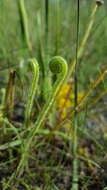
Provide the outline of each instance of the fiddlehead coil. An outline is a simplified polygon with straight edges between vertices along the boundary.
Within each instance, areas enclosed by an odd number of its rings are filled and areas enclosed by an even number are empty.
[[[60,56],[56,56],[54,57],[50,60],[49,65],[51,72],[55,74],[59,73],[63,73],[66,74],[67,70],[67,64],[65,60],[61,57]]]

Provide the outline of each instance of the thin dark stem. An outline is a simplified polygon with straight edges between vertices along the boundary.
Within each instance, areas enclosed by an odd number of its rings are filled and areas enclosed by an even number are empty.
[[[78,190],[78,162],[76,154],[77,152],[77,148],[78,144],[77,137],[78,123],[77,112],[76,110],[74,117],[74,129],[73,144],[73,158],[74,156],[73,163],[73,170],[72,185],[72,190]],[[76,30],[76,62],[75,66],[74,81],[74,92],[75,96],[74,105],[76,107],[78,103],[78,55],[79,39],[79,20],[80,10],[79,12],[80,8],[80,4],[79,0],[77,0],[77,19],[76,23],[77,21]]]
[[[75,72],[74,78],[75,82],[75,106],[77,106],[78,100],[77,93],[78,95],[78,79],[77,75],[78,71],[78,55],[79,41],[79,22],[80,8],[80,4],[79,0],[77,0],[77,23],[76,32],[77,30],[76,35],[76,57]]]
[[[46,36],[48,33],[48,20],[49,8],[49,0],[45,0],[45,16],[46,28]]]

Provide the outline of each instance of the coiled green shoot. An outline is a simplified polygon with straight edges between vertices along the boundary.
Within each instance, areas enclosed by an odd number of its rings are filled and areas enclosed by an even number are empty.
[[[28,157],[31,146],[34,143],[32,143],[36,134],[40,128],[48,113],[50,109],[54,103],[56,96],[60,89],[67,74],[68,68],[67,63],[63,58],[59,56],[55,56],[50,60],[49,64],[51,72],[55,74],[58,74],[58,77],[56,81],[50,94],[46,104],[45,104],[36,121],[34,124],[34,126],[29,133],[27,138],[24,140],[23,145],[23,150],[21,159],[18,167],[16,172],[16,176],[20,176],[23,172],[25,168],[28,168]]]

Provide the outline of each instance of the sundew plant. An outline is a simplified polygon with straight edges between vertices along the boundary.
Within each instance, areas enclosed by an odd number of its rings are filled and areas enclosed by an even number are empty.
[[[11,0],[11,3],[7,0],[1,0],[0,5],[0,39],[1,43],[0,48],[0,125],[0,168],[1,172],[0,181],[0,189],[4,190],[9,189],[15,190],[19,189],[36,190],[87,190],[93,189],[106,190],[107,186],[106,177],[106,153],[107,135],[106,120],[107,90],[106,85],[107,81],[106,77],[107,71],[106,61],[107,57],[107,48],[106,41],[107,37],[106,26],[107,21],[106,12],[106,7],[103,0],[93,0],[95,1],[79,0],[49,0],[39,1]]]

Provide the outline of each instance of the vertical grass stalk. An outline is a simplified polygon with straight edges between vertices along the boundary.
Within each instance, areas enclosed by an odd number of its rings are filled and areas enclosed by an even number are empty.
[[[18,4],[19,10],[20,20],[22,32],[24,36],[24,38],[26,42],[28,49],[31,54],[32,51],[32,45],[30,39],[29,27],[28,22],[28,17],[27,12],[25,6],[24,0],[18,0]]]
[[[72,190],[78,190],[78,160],[76,155],[77,153],[78,141],[77,137],[78,133],[77,135],[78,129],[78,118],[77,111],[75,111],[74,120],[74,127],[73,142],[72,149],[73,147],[73,161],[72,168],[73,166],[72,183]],[[77,18],[76,21],[77,19],[76,23],[77,21],[76,34],[76,59],[75,57],[76,61],[75,67],[74,70],[75,68],[74,79],[74,96],[75,94],[74,106],[76,109],[78,102],[78,66],[79,68],[78,59],[78,55],[79,39],[79,24],[80,8],[80,0],[77,0],[77,11],[76,9],[77,14]]]
[[[60,42],[61,41],[60,38],[61,37],[60,32],[60,24],[61,26],[60,19],[60,0],[57,0],[56,3],[56,48],[55,55],[58,55],[59,54]]]
[[[50,8],[49,4],[49,0],[45,0],[45,54],[44,69],[44,78],[43,93],[43,97],[45,101],[47,100],[49,93],[51,90],[51,77],[49,69],[49,6]]]

